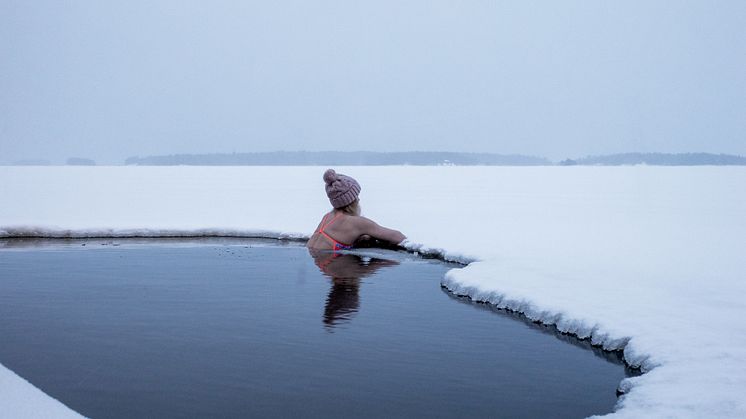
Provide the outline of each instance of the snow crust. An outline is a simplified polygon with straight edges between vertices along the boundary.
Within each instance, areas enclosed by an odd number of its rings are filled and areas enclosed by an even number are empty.
[[[50,397],[5,367],[0,364],[0,418],[26,418],[30,419],[57,418],[80,418],[83,417],[56,400]]]
[[[648,372],[620,383],[623,394],[612,417],[746,417],[746,324],[746,192],[746,168],[740,167],[337,167],[336,171],[355,177],[362,184],[361,202],[364,214],[386,226],[402,230],[409,238],[404,244],[411,250],[471,264],[448,272],[442,283],[454,292],[520,312],[609,349],[622,349],[627,362]],[[323,191],[322,167],[182,167],[0,167],[0,237],[133,237],[214,235],[289,238],[308,237],[329,205]],[[16,376],[5,377],[1,368],[2,390],[29,385]],[[0,404],[23,407],[25,398],[5,400],[15,393],[0,393]]]

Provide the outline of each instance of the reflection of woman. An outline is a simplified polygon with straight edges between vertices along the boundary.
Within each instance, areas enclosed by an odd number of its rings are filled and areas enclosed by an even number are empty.
[[[327,328],[332,328],[340,323],[349,321],[358,310],[359,306],[359,280],[337,280],[333,279],[331,288],[328,294],[325,306],[323,318],[323,322]]]
[[[359,247],[359,241],[372,239],[389,244],[398,244],[406,238],[401,232],[381,226],[361,214],[358,196],[361,189],[357,181],[349,176],[338,174],[333,169],[328,169],[324,174],[325,187],[327,195],[333,207],[332,211],[324,215],[318,227],[307,243],[308,248],[335,250],[345,250],[355,246]]]
[[[327,297],[323,321],[327,328],[332,328],[341,322],[349,321],[354,313],[358,312],[359,304],[359,290],[360,280],[374,274],[379,268],[398,265],[398,261],[379,259],[373,259],[365,260],[357,255],[340,253],[309,248],[309,252],[322,273],[332,280],[332,286]]]

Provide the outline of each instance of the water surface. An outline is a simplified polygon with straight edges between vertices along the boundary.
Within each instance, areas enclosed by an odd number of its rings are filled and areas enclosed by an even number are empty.
[[[618,357],[516,316],[453,296],[438,285],[445,272],[458,266],[399,253],[369,250],[347,255],[313,254],[300,245],[275,241],[239,240],[92,240],[51,241],[0,241],[0,362],[52,396],[86,416],[98,418],[163,417],[452,417],[475,416],[506,417],[579,417],[610,412],[616,401],[615,388],[627,372]]]

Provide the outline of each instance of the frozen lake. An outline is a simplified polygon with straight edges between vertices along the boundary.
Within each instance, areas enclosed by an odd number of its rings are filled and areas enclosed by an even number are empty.
[[[360,181],[363,215],[407,234],[406,248],[468,263],[466,268],[449,271],[440,284],[457,293],[522,313],[529,318],[611,349],[623,351],[625,360],[647,373],[622,380],[614,417],[746,418],[746,401],[742,394],[746,376],[746,326],[737,320],[746,316],[746,259],[743,254],[746,247],[746,167],[433,167],[335,167]],[[0,167],[0,197],[0,237],[150,237],[159,236],[308,237],[329,207],[321,176],[325,167],[127,167]],[[0,392],[0,404],[17,416],[63,414],[64,409],[19,378],[0,360],[0,386],[11,391]],[[451,396],[470,400],[469,391]],[[402,295],[414,301],[418,296]]]
[[[51,242],[5,240],[0,255],[0,362],[48,394],[82,414],[93,418],[302,416],[307,417],[444,417],[479,416],[576,418],[613,411],[617,385],[628,374],[618,356],[515,315],[456,297],[439,286],[444,273],[459,266],[382,250],[332,257],[328,254],[312,255],[301,245],[286,242],[237,239],[154,241],[90,239]]]

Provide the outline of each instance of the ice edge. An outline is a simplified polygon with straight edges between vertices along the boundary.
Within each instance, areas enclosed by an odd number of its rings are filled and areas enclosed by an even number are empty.
[[[475,287],[461,285],[452,276],[453,270],[449,270],[441,281],[441,286],[455,295],[468,298],[475,302],[489,304],[503,310],[519,313],[534,322],[555,327],[559,332],[573,336],[581,340],[589,340],[592,345],[611,352],[616,351],[621,352],[624,363],[629,367],[645,373],[660,365],[654,362],[649,354],[638,353],[631,344],[632,337],[617,337],[607,332],[598,324],[589,325],[586,321],[569,318],[561,313],[544,310],[538,307],[527,299],[512,299],[499,292],[486,292]],[[448,262],[456,262],[464,265],[468,265],[473,262],[481,262],[479,258],[452,253],[444,249],[428,247],[420,243],[405,241],[402,246],[415,254],[436,258]],[[624,397],[634,389],[637,377],[627,377],[620,382],[617,388],[619,397],[612,414],[620,412],[624,407]]]
[[[306,234],[300,233],[282,233],[270,230],[254,229],[244,229],[246,230],[223,228],[173,229],[134,228],[126,229],[94,228],[90,229],[79,229],[15,226],[0,227],[0,239],[23,238],[77,239],[84,238],[184,238],[207,237],[248,238],[261,238],[304,241],[310,237]]]
[[[489,304],[503,310],[519,313],[534,322],[555,327],[558,331],[575,337],[581,340],[589,340],[592,345],[607,351],[621,351],[624,363],[629,367],[640,370],[643,374],[659,366],[653,362],[650,355],[636,352],[630,344],[632,337],[616,337],[605,332],[598,324],[590,325],[584,321],[568,318],[561,313],[542,310],[526,299],[512,299],[499,292],[486,292],[470,286],[464,286],[456,282],[451,276],[452,270],[447,272],[445,276],[441,281],[441,286],[455,295],[468,298],[475,302]],[[625,395],[631,392],[635,386],[637,377],[627,377],[620,382],[617,388],[619,398],[612,413],[619,413],[624,407]]]

